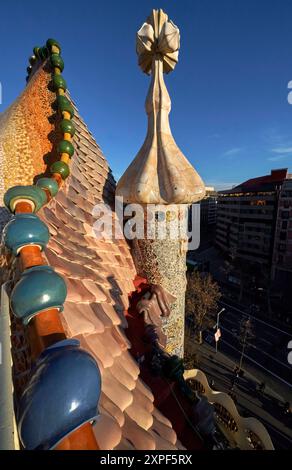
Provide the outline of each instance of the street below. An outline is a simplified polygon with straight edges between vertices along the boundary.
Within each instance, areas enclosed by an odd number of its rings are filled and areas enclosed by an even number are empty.
[[[220,306],[226,309],[220,316],[219,326],[221,333],[221,337],[217,344],[218,352],[216,353],[216,344],[214,335],[216,330],[216,320],[213,329],[209,328],[203,335],[204,342],[200,346],[195,339],[195,334],[193,330],[187,335],[188,347],[196,355],[199,368],[204,371],[213,389],[233,394],[240,414],[246,417],[256,417],[267,427],[276,449],[292,449],[292,413],[285,413],[285,407],[288,401],[292,411],[292,364],[288,364],[288,343],[292,338],[292,334],[283,329],[277,327],[261,319],[251,316],[255,338],[247,344],[244,352],[242,366],[242,375],[237,377],[234,371],[239,364],[242,352],[242,346],[238,338],[241,321],[249,316],[244,310],[229,305],[225,302],[220,302]]]

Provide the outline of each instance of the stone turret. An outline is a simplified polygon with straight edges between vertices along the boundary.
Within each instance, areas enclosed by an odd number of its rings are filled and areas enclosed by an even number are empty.
[[[186,279],[186,243],[187,215],[189,205],[203,199],[205,192],[204,183],[196,171],[178,147],[172,135],[169,123],[169,113],[171,109],[171,101],[162,74],[172,72],[177,62],[180,43],[180,31],[162,10],[154,10],[137,34],[137,53],[142,71],[153,76],[146,100],[146,112],[148,116],[148,128],[145,140],[139,152],[119,181],[116,193],[127,204],[141,204],[145,237],[138,237],[133,240],[133,254],[139,275],[145,276],[149,282],[160,284],[176,297],[176,301],[172,304],[171,314],[164,324],[164,331],[168,337],[166,351],[183,356],[185,295]]]

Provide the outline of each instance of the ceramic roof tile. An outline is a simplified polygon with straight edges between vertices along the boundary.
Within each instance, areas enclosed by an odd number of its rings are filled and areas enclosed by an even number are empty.
[[[127,320],[125,316],[125,312],[124,308],[119,305],[114,304],[114,305],[103,303],[104,304],[100,304],[102,308],[110,318],[114,318],[112,321],[114,325],[121,324],[119,325],[123,328],[127,328],[128,324]],[[111,310],[107,310],[110,306]],[[117,318],[119,322],[118,324],[117,322]]]
[[[67,202],[67,207],[65,207],[65,211],[69,212],[71,218],[73,215],[73,218],[78,219],[81,223],[87,221],[90,214],[87,214],[83,209],[78,207],[75,203],[69,200],[68,204]],[[89,222],[93,223],[93,218],[92,218],[88,220],[91,221]]]
[[[176,446],[178,450],[186,450],[186,448],[178,439],[176,442]]]
[[[154,431],[150,431],[150,433],[153,438],[155,442],[155,449],[158,450],[177,450],[177,446],[176,445],[172,445],[170,442],[159,435],[155,432]]]
[[[59,227],[58,233],[61,238],[65,240],[68,240],[68,243],[72,242],[81,247],[88,247],[88,244],[86,239],[84,235],[71,229],[70,226],[69,226],[64,225]]]
[[[61,221],[57,218],[52,209],[50,209],[47,207],[46,206],[43,210],[44,214],[46,218],[47,224],[50,226],[48,227],[52,226],[57,229],[62,225]],[[57,235],[58,231],[58,229],[56,232]]]
[[[66,276],[69,275],[83,279],[86,279],[89,283],[90,279],[92,281],[96,280],[96,276],[95,271],[78,262],[73,262],[68,260],[60,255],[58,255],[51,250],[49,248],[46,252],[46,256],[50,264],[54,266],[58,272]],[[106,299],[105,295],[103,299]],[[103,281],[106,282],[106,279]],[[84,284],[85,286],[85,281]]]
[[[116,359],[117,364],[119,365],[123,365],[134,379],[137,380],[138,377],[140,372],[139,367],[137,363],[127,351],[120,356],[120,357]],[[140,381],[137,382],[137,388],[140,383]]]
[[[123,436],[131,442],[137,450],[156,450],[156,444],[155,440],[151,434],[142,428],[134,421],[130,417],[126,416],[124,425],[122,429]]]
[[[101,339],[103,346],[105,350],[110,350],[110,352],[113,357],[119,357],[122,353],[123,350],[126,349],[127,345],[123,342],[121,336],[115,335],[114,337],[113,331],[116,329],[112,328],[108,328],[108,330],[107,328],[102,336],[101,334]]]
[[[104,333],[105,329],[104,325],[94,313],[87,304],[66,302],[63,314],[63,318],[67,325],[72,337],[79,334],[100,333]]]
[[[154,417],[161,423],[165,425],[165,426],[172,427],[172,425],[169,419],[164,416],[156,407],[153,412]]]
[[[95,269],[96,267],[96,262],[102,259],[96,254],[96,253],[82,247],[76,251],[76,248],[71,250],[68,247],[68,239],[66,242],[66,248],[63,240],[60,236],[58,240],[52,240],[50,244],[50,248],[47,250],[62,256],[64,259],[75,262],[78,262],[83,265]],[[94,271],[95,273],[95,280],[100,279],[105,279]]]
[[[89,292],[94,295],[95,301],[102,302],[106,302],[106,301],[110,302],[110,297],[108,293],[103,287],[103,286],[93,281],[88,279],[84,279],[82,282],[83,284]]]
[[[154,405],[152,401],[147,397],[136,387],[134,391],[133,390],[133,394],[135,401],[136,402],[149,413],[153,414],[154,409]]]
[[[126,451],[135,450],[135,448],[132,443],[128,440],[124,438],[123,438],[118,446],[115,447],[115,450],[122,450]]]
[[[127,370],[115,361],[114,362],[114,363],[111,367],[111,372],[117,379],[117,380],[131,391],[135,389],[136,385],[136,381],[127,371]],[[134,396],[134,391],[133,394]]]
[[[84,225],[78,220],[76,219],[72,213],[68,212],[68,209],[63,208],[57,201],[56,203],[55,212],[57,217],[65,224],[70,227],[75,231],[79,233],[85,233],[84,229]]]
[[[103,323],[108,327],[110,327],[113,325],[117,325],[121,324],[121,319],[120,317],[115,310],[114,306],[112,304],[104,303],[91,303],[90,307],[98,318],[100,318]]]
[[[130,342],[121,328],[117,327],[113,327],[111,330],[111,334],[114,339],[119,345],[122,351],[124,351],[130,348],[131,347],[131,343]]]
[[[157,419],[156,419],[154,415],[153,419],[153,423],[152,430],[154,431],[165,440],[166,440],[174,445],[175,445],[177,439],[176,434],[172,428],[162,423]]]
[[[107,411],[107,413],[113,417],[118,423],[121,429],[123,426],[125,421],[125,417],[123,412],[117,407],[115,403],[111,400],[102,392],[101,396],[101,400],[103,405],[103,409]]]
[[[100,448],[104,450],[110,450],[117,446],[120,442],[122,437],[122,433],[121,428],[116,421],[112,417],[107,414],[103,413],[98,418],[95,425],[93,427],[94,433]],[[103,411],[101,407],[101,412]]]
[[[154,397],[152,392],[149,387],[145,384],[143,380],[141,380],[137,382],[137,387],[139,391],[143,394],[150,400],[153,402],[154,401]]]
[[[100,361],[105,369],[110,367],[114,364],[114,359],[110,351],[109,351],[105,348],[103,343],[102,340],[102,335],[98,334],[90,334],[92,335],[88,335],[84,336],[83,341],[85,348],[90,350],[91,354]]]
[[[61,205],[66,209],[71,205],[69,204],[75,202],[67,198],[65,191],[59,191],[55,197],[55,201],[58,201],[60,205]]]
[[[95,302],[96,300],[95,296],[89,291],[86,289],[82,282],[81,282],[77,279],[73,279],[68,277],[67,276],[65,280],[67,287],[67,301],[72,302]]]
[[[76,191],[71,185],[68,189],[68,190],[66,198],[70,199],[73,202],[81,208],[86,212],[91,214],[94,206],[89,200],[85,198],[77,192]]]
[[[94,312],[97,316],[103,323],[106,328],[112,328],[113,324],[112,320],[111,319],[105,312],[103,308],[105,305],[109,305],[110,304],[103,303],[99,304],[95,303],[91,303],[90,307]]]
[[[108,398],[114,402],[120,409],[120,410],[124,412],[126,408],[132,404],[133,400],[133,396],[130,390],[119,382],[111,373],[109,368],[105,368],[102,378],[102,390]]]
[[[150,429],[153,424],[153,417],[151,413],[150,413],[139,404],[137,400],[133,400],[133,403],[125,410],[126,414],[142,428],[146,430]]]

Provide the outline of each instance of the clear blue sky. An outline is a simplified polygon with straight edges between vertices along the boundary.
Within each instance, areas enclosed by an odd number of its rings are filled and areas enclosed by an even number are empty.
[[[163,8],[181,30],[181,46],[179,62],[174,72],[165,78],[172,101],[171,124],[173,134],[179,146],[200,173],[206,183],[215,185],[220,188],[228,187],[245,179],[270,172],[270,168],[292,167],[292,106],[287,103],[287,84],[292,78],[292,0],[284,0],[107,0],[65,0],[42,3],[35,0],[2,0],[0,37],[1,51],[1,78],[3,93],[2,112],[24,88],[27,62],[34,45],[43,45],[48,37],[54,37],[61,42],[65,64],[64,76],[80,112],[108,159],[115,175],[120,176],[136,154],[143,142],[146,131],[146,115],[144,111],[144,102],[150,79],[139,70],[135,50],[135,33],[153,8]]]

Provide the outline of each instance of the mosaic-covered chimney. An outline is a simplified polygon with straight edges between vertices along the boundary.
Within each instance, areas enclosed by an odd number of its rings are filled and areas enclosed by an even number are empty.
[[[135,216],[136,221],[140,218],[145,231],[143,235],[139,232],[133,242],[133,255],[139,275],[147,278],[148,282],[161,285],[177,298],[171,307],[171,314],[164,322],[163,330],[167,337],[166,352],[182,357],[184,348],[184,333],[187,237],[187,216],[189,205],[202,199],[206,193],[203,181],[178,147],[171,133],[169,122],[169,114],[171,107],[171,101],[162,74],[173,71],[177,62],[180,44],[180,31],[161,9],[152,12],[137,34],[137,53],[142,71],[152,76],[151,82],[146,101],[146,110],[148,117],[148,129],[146,138],[138,154],[118,182],[116,194],[123,199],[124,204],[139,204],[140,209]]]

